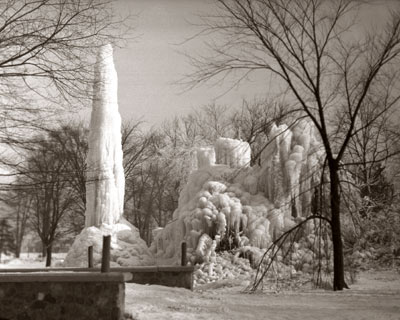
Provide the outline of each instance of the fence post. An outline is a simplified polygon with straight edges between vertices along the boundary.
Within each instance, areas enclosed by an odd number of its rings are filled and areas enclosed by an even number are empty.
[[[110,270],[110,252],[111,236],[109,235],[107,236],[103,236],[103,244],[102,255],[101,272],[104,273],[109,272]]]
[[[93,268],[93,246],[89,246],[88,249],[88,268]]]
[[[187,264],[187,245],[185,241],[183,241],[181,245],[181,266],[186,266]]]

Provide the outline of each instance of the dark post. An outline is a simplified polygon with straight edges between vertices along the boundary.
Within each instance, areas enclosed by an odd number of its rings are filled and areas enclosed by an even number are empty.
[[[181,248],[181,266],[186,266],[187,264],[187,245],[185,241],[183,243],[182,241]]]
[[[93,246],[89,246],[88,249],[88,268],[93,268]]]
[[[110,252],[111,236],[109,235],[107,236],[103,236],[103,246],[102,255],[101,272],[104,273],[109,272],[110,270]]]

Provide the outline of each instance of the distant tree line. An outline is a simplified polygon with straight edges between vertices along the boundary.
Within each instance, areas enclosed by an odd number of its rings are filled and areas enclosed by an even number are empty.
[[[141,122],[124,123],[122,130],[122,142],[126,183],[124,217],[139,229],[141,237],[149,244],[152,240],[151,231],[157,227],[164,227],[172,218],[173,213],[178,205],[179,195],[195,162],[195,151],[197,147],[212,145],[219,136],[239,138],[248,142],[252,149],[252,162],[256,166],[259,153],[265,146],[272,123],[289,123],[296,120],[296,113],[284,105],[265,100],[244,101],[240,108],[232,109],[225,106],[208,105],[185,116],[176,117],[148,130],[144,130]],[[67,124],[58,125],[21,143],[10,143],[14,151],[11,155],[2,157],[2,166],[8,168],[11,181],[2,184],[0,198],[6,209],[2,217],[1,233],[3,245],[0,249],[4,252],[13,252],[17,258],[20,253],[23,237],[29,231],[35,232],[42,243],[42,255],[47,257],[47,265],[51,264],[52,249],[55,243],[62,241],[70,241],[84,228],[86,168],[85,160],[88,149],[87,139],[88,129],[83,123],[73,122]],[[372,201],[377,206],[387,206],[392,203],[388,196],[395,198],[393,183],[389,181],[383,168],[387,161],[364,160],[366,156],[373,157],[374,152],[396,154],[398,137],[392,125],[387,124],[376,133],[384,145],[379,147],[374,143],[375,149],[368,149],[356,139],[352,142],[352,150],[362,149],[363,153],[350,152],[346,155],[349,165],[348,172],[355,190],[370,202],[357,207],[342,208],[359,231],[362,227],[361,218],[372,210],[371,205]],[[344,189],[344,198],[351,200],[352,193]]]

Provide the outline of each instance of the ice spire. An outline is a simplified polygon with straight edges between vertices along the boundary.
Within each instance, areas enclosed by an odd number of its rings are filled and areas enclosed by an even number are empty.
[[[111,45],[106,45],[100,48],[95,67],[95,75],[94,92],[90,126],[89,141],[89,150],[86,162],[87,166],[86,201],[85,223],[86,227],[95,226],[99,227],[103,224],[113,225],[118,222],[122,215],[123,208],[125,181],[123,167],[123,158],[121,142],[121,118],[118,110],[117,89],[117,75],[113,61],[113,50]]]

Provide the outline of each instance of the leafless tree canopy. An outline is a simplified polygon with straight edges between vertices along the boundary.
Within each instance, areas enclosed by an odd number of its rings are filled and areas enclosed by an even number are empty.
[[[0,87],[1,129],[9,129],[13,127],[34,126],[33,120],[38,120],[37,113],[41,111],[53,112],[68,104],[69,108],[87,103],[91,96],[90,92],[93,75],[93,63],[98,47],[107,43],[118,44],[127,30],[123,20],[115,16],[112,9],[112,1],[106,0],[6,0],[0,2]]]
[[[363,32],[362,27],[354,24],[359,3],[354,1],[326,1],[322,0],[302,1],[252,0],[246,1],[232,0],[219,2],[220,11],[216,15],[205,18],[206,30],[210,32],[218,32],[218,40],[222,39],[226,42],[208,42],[214,55],[203,57],[193,56],[191,61],[196,68],[194,73],[190,75],[189,83],[193,85],[216,78],[223,79],[231,73],[240,81],[249,73],[259,69],[272,73],[288,87],[292,97],[292,103],[302,107],[304,112],[310,117],[318,129],[337,136],[338,130],[329,126],[329,117],[340,114],[342,121],[340,131],[349,133],[341,136],[347,142],[355,132],[354,120],[367,99],[380,99],[384,96],[385,109],[392,107],[398,100],[398,95],[393,95],[398,86],[398,61],[400,29],[400,15],[395,12],[391,13],[386,25],[378,31]],[[337,145],[331,152],[342,156],[344,149]]]

